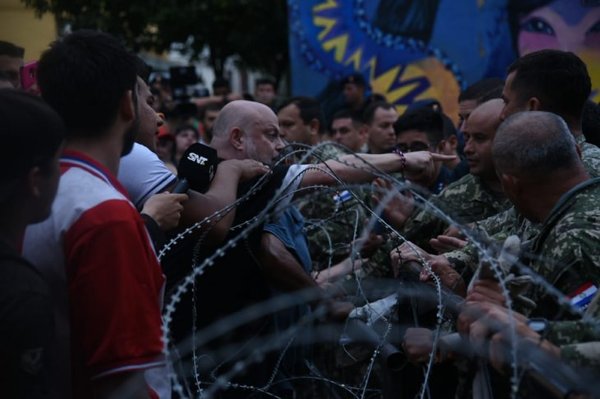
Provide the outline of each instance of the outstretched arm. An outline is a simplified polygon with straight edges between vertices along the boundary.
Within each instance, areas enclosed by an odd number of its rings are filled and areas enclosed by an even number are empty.
[[[353,183],[369,182],[374,179],[376,170],[386,173],[403,172],[407,178],[418,180],[431,175],[435,172],[434,161],[453,160],[454,156],[443,155],[424,151],[401,154],[394,153],[384,154],[368,154],[346,155],[336,160],[330,160],[317,165],[306,172],[301,183],[303,187],[315,185],[332,185],[337,183],[336,179],[329,174],[333,173],[344,182]]]

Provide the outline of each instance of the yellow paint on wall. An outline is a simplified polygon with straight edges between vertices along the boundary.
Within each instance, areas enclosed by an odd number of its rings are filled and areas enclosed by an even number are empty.
[[[57,28],[55,18],[50,14],[45,14],[41,19],[37,17],[32,9],[26,8],[20,0],[0,0],[0,40],[8,41],[25,48],[25,61],[37,60],[50,43],[57,38]]]

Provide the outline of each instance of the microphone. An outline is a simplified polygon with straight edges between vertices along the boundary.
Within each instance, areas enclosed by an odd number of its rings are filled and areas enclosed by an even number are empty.
[[[176,194],[185,193],[189,190],[189,183],[187,179],[185,178],[180,178],[182,179],[178,179],[178,181],[176,185],[172,191],[172,193]]]
[[[189,147],[183,155],[178,166],[178,181],[172,193],[184,193],[191,189],[202,193],[206,192],[215,174],[216,168],[219,163],[216,150],[210,147],[200,143],[195,143]]]

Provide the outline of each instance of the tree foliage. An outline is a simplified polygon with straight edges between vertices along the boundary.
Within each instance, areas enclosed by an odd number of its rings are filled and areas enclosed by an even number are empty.
[[[264,71],[279,80],[287,69],[289,64],[287,30],[287,12],[285,0],[81,0],[22,0],[26,5],[35,9],[38,14],[53,13],[61,26],[68,24],[74,29],[87,28],[100,29],[120,37],[134,50],[146,50],[165,51],[175,42],[184,43],[194,57],[198,55],[206,45],[210,50],[210,61],[217,75],[222,75],[225,61],[229,56],[238,55],[244,67]]]

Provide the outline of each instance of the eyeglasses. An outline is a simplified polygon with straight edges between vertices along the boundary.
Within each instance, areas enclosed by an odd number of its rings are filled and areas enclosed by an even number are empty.
[[[430,146],[427,143],[419,141],[414,141],[416,142],[406,143],[399,143],[396,147],[401,151],[405,153],[411,152],[426,151],[430,150]]]

